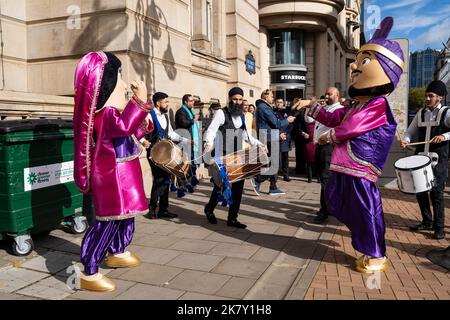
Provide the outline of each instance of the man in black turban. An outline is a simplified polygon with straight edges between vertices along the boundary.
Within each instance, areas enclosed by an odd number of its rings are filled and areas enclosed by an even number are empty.
[[[433,171],[435,178],[435,184],[430,193],[431,199],[434,211],[434,221],[431,213],[429,196],[429,192],[420,193],[416,195],[422,215],[422,222],[415,226],[410,227],[411,231],[434,230],[434,238],[440,240],[445,238],[444,225],[445,227],[445,217],[444,213],[445,207],[443,194],[448,174],[449,143],[450,137],[450,112],[449,107],[443,105],[447,90],[445,84],[441,81],[432,81],[427,87],[425,95],[425,106],[418,111],[407,131],[404,140],[400,143],[403,148],[414,139],[412,137],[418,137],[417,141],[430,141],[430,144],[420,145],[416,148],[416,154],[421,153],[434,157],[438,156],[437,164],[433,167]]]

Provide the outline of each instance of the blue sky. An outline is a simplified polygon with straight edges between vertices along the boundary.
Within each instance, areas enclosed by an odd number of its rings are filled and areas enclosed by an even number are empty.
[[[435,49],[443,49],[442,41],[445,43],[450,36],[450,0],[364,0],[365,12],[365,30],[366,38],[368,41],[376,28],[375,24],[380,23],[376,16],[381,16],[381,19],[387,16],[392,16],[394,19],[394,26],[389,38],[409,38],[410,51],[422,50],[428,47]]]

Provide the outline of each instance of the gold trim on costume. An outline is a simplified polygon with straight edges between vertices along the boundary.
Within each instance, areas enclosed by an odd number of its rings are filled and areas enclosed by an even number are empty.
[[[396,64],[403,70],[404,70],[405,64],[403,60],[394,53],[388,49],[380,45],[372,43],[368,44],[366,44],[362,46],[358,52],[359,53],[365,51],[373,51],[378,53],[386,57],[392,61]]]
[[[379,176],[381,176],[382,172],[375,167],[374,165],[367,161],[365,161],[357,157],[352,151],[350,142],[348,142],[347,145],[347,150],[352,160],[353,160],[359,164],[370,168],[371,169]]]
[[[149,105],[144,102],[136,96],[134,95],[131,100],[134,104],[142,110],[146,112],[150,111],[150,109]]]
[[[87,135],[86,148],[86,168],[87,172],[86,183],[86,189],[80,191],[85,192],[90,189],[91,166],[90,151],[91,143],[93,143],[91,133],[94,129],[94,117],[96,113],[96,106],[98,101],[98,97],[102,80],[104,75],[104,69],[105,65],[108,61],[107,57],[104,52],[98,50],[97,54],[98,53],[102,59],[104,63],[100,67],[101,69],[99,78],[96,84],[96,87],[94,93],[94,98],[91,105],[89,118]]]
[[[122,163],[134,160],[134,159],[139,158],[143,151],[143,147],[141,145],[138,141],[134,134],[131,136],[137,148],[137,152],[130,156],[122,158],[117,158],[116,161],[118,163]]]
[[[123,215],[111,216],[99,217],[101,216],[96,216],[96,220],[99,221],[119,221],[137,217],[139,215],[143,215],[148,213],[149,212],[148,208],[147,210],[138,212],[135,212]]]
[[[374,175],[370,174],[366,172],[361,171],[354,169],[352,169],[334,164],[330,164],[330,169],[337,169],[340,171],[346,172],[349,173],[357,174],[364,177],[370,178],[376,181],[377,181],[378,177]]]

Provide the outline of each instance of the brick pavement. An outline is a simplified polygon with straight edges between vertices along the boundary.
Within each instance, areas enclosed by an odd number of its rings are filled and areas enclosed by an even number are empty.
[[[363,300],[384,299],[415,300],[430,299],[434,300],[441,299],[446,300],[450,299],[450,273],[446,270],[431,263],[426,257],[426,253],[437,248],[446,248],[450,243],[449,238],[450,204],[449,197],[446,195],[446,239],[439,241],[432,239],[432,231],[415,233],[409,231],[408,227],[417,223],[421,218],[420,212],[414,196],[407,195],[391,190],[382,190],[383,205],[387,228],[386,232],[387,254],[389,258],[389,270],[385,273],[381,273],[379,279],[379,289],[369,289],[367,283],[371,283],[373,287],[377,287],[376,276],[364,275],[350,269],[355,257],[360,257],[352,247],[349,231],[345,226],[340,225],[333,236],[332,241],[305,297],[306,300],[327,299],[354,299]]]

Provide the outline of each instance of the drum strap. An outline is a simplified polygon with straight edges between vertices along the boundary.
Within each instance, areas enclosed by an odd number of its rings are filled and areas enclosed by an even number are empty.
[[[154,124],[156,127],[158,135],[160,139],[164,138],[165,134],[165,131],[162,129],[157,117],[156,113],[154,109],[153,109],[150,111],[153,118]],[[169,125],[169,123],[166,124]]]
[[[243,115],[241,115],[242,124],[242,128],[247,135],[248,141],[250,144],[250,138],[246,125],[245,120],[245,116]]]

